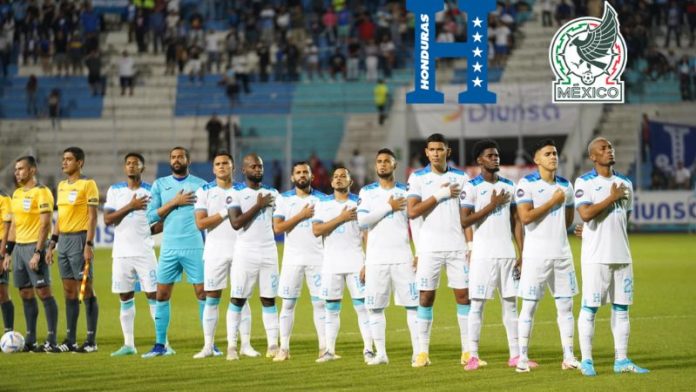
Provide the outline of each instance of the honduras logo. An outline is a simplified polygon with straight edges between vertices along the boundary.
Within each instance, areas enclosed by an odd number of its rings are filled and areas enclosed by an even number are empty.
[[[553,103],[624,103],[624,87],[621,79],[626,63],[626,44],[620,33],[617,13],[609,3],[605,3],[604,15],[601,20],[593,17],[581,17],[568,22],[558,30],[551,42],[549,54],[550,65],[555,74],[556,80],[553,84]]]

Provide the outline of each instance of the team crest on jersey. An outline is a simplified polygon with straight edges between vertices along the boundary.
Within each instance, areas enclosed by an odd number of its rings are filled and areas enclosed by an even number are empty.
[[[231,204],[232,200],[232,196],[227,196],[226,199],[226,204],[229,204],[227,205]]]
[[[517,194],[518,197],[523,197],[524,195],[524,190],[522,189],[518,189],[516,194]]]
[[[601,20],[594,17],[581,17],[570,21],[559,29],[551,41],[549,52],[549,61],[556,78],[553,84],[553,102],[582,103],[624,103],[624,86],[621,77],[626,65],[626,44],[620,33],[618,15],[609,3],[605,2],[604,14]]]
[[[575,193],[575,197],[578,198],[582,197],[584,195],[584,191],[582,189],[578,189]]]
[[[462,190],[460,194],[460,199],[463,200],[466,198],[466,191]]]

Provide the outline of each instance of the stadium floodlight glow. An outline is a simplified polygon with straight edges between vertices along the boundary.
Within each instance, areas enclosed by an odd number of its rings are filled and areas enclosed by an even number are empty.
[[[414,90],[409,92],[406,97],[406,102],[410,104],[440,104],[445,102],[444,94],[436,90],[436,59],[445,58],[467,58],[467,89],[458,94],[458,103],[463,104],[468,103],[491,104],[496,103],[496,94],[488,90],[488,79],[487,75],[488,61],[488,14],[494,11],[496,4],[494,0],[458,0],[458,9],[467,14],[467,43],[460,42],[448,43],[436,42],[435,15],[444,9],[444,0],[407,0],[406,4],[407,10],[415,14],[414,35]]]

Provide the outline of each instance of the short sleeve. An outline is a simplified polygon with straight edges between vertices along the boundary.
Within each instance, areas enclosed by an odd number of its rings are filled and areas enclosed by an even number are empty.
[[[466,182],[460,194],[460,208],[467,208],[471,210],[475,210],[476,200],[476,194],[474,186],[470,182]]]
[[[207,212],[207,196],[208,192],[202,187],[197,189],[195,193],[196,199],[196,201],[194,205],[194,211],[203,211]]]
[[[107,191],[106,198],[104,206],[104,210],[107,211],[115,211],[119,208],[115,205],[116,202],[115,197],[116,199],[115,192],[112,186]]]
[[[414,198],[422,199],[422,192],[420,180],[418,176],[414,173],[410,175],[408,182],[408,192],[407,197],[409,198],[413,197]]]
[[[578,178],[575,182],[575,190],[574,194],[575,202],[575,207],[576,209],[583,205],[589,205],[593,204],[591,196],[591,187],[588,181]]]
[[[40,213],[49,213],[53,211],[53,206],[54,202],[53,197],[49,189],[44,187],[38,194],[37,202]]]
[[[278,218],[284,220],[286,219],[288,214],[287,207],[288,202],[287,198],[280,195],[280,196],[276,198],[275,204],[275,208],[273,214],[273,218]]]
[[[86,193],[87,205],[92,206],[99,206],[99,191],[96,183],[93,179],[86,182],[86,190],[85,188]]]
[[[629,196],[625,207],[626,211],[631,212],[633,209],[635,195],[632,183],[628,181],[627,185],[629,192]]]
[[[11,209],[11,199],[8,197],[2,196],[4,197],[0,197],[0,212],[1,218],[3,222],[10,222],[12,218]]]
[[[235,190],[232,190],[229,195],[230,196],[229,200],[230,200],[227,204],[227,208],[229,209],[233,208],[238,209],[240,209],[239,194],[239,192]]]
[[[370,205],[369,200],[367,197],[368,192],[363,188],[364,189],[361,189],[359,193],[359,197],[357,203],[357,212],[360,213],[369,213],[370,211]]]
[[[574,206],[574,197],[573,188],[572,184],[568,183],[568,185],[565,191],[565,207],[568,208],[573,208]]]
[[[527,203],[532,203],[531,183],[523,178],[518,184],[516,189],[515,194],[514,200],[516,204]]]
[[[317,209],[311,221],[313,223],[324,223],[325,221],[325,217],[327,213],[328,203],[323,202],[319,202],[321,203],[317,204]]]

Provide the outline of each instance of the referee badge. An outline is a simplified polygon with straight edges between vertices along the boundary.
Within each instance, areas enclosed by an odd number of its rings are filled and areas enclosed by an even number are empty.
[[[28,198],[24,198],[23,201],[23,207],[24,211],[29,211],[31,207],[31,205],[32,199]]]
[[[68,195],[68,202],[72,204],[74,204],[77,198],[78,192],[75,190],[71,191],[70,191]]]

